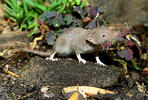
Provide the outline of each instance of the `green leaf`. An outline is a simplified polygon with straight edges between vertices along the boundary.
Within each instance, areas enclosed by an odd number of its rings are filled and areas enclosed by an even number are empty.
[[[22,0],[23,5],[24,9],[24,10],[26,17],[30,17],[27,15],[29,14],[27,5],[25,1],[26,0]]]
[[[53,19],[52,22],[53,26],[56,27],[60,27],[61,25],[61,24],[58,19]]]
[[[68,14],[66,16],[65,14],[64,20],[66,21],[66,25],[69,25],[73,22],[72,15]]]
[[[134,61],[136,60],[132,60],[132,67],[137,70],[141,70],[141,68],[137,66],[136,62]]]
[[[11,17],[9,17],[9,19],[15,22],[17,22],[17,20],[15,18]]]
[[[24,28],[26,20],[27,20],[27,16],[25,19],[24,18],[21,24],[20,27],[21,30]]]
[[[19,12],[19,5],[20,7],[19,2],[21,1],[13,0],[7,0],[6,2],[14,12]]]
[[[35,27],[32,32],[27,35],[28,36],[30,37],[31,36],[37,32],[38,28],[39,27]]]
[[[121,59],[114,59],[112,60],[117,61],[121,63],[123,67],[125,74],[127,73],[127,62]]]
[[[47,10],[46,6],[45,6],[41,4],[36,3],[38,2],[34,2],[30,0],[25,0],[26,3],[34,7],[38,7],[36,8],[43,10],[41,11],[46,11]]]
[[[28,28],[29,29],[30,29],[34,28],[35,24],[33,23],[29,25]]]
[[[107,25],[107,24],[105,20],[100,17],[98,17],[98,21],[99,20],[103,22],[106,27]]]
[[[27,35],[27,36],[31,36],[37,32],[38,28],[39,25],[37,19],[37,15],[34,20],[34,23],[30,24],[30,26],[28,26],[28,29],[34,28],[32,32]]]

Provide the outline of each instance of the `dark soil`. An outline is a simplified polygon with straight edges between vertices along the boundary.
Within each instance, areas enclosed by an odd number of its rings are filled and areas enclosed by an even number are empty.
[[[49,61],[37,56],[26,55],[26,53],[19,52],[19,53],[14,54],[16,55],[12,57],[7,59],[0,60],[4,65],[3,66],[9,65],[9,70],[17,74],[19,74],[19,78],[16,78],[9,74],[7,74],[3,72],[0,73],[0,98],[3,100],[21,99],[26,100],[48,100],[46,99],[53,100],[65,100],[65,98],[62,93],[62,89],[65,87],[70,86],[91,86],[103,88],[113,91],[114,91],[118,94],[114,95],[105,95],[101,96],[101,100],[108,100],[107,98],[111,98],[110,100],[146,100],[146,96],[148,91],[146,90],[147,86],[146,84],[147,80],[145,77],[136,72],[131,72],[131,74],[124,76],[124,72],[122,67],[117,67],[109,65],[107,67],[103,67],[96,64],[92,62],[88,62],[88,63],[84,65],[85,64],[78,63],[78,61],[67,58],[60,58],[59,61],[55,62]],[[41,93],[41,88],[47,86],[48,86],[49,90],[52,95],[52,96],[48,98],[44,97],[42,91]],[[99,100],[97,99],[89,98],[91,99],[89,100]]]
[[[102,52],[100,57],[103,62],[108,65],[106,67],[100,66],[93,61],[88,55],[84,55],[88,62],[85,64],[79,63],[77,59],[65,58],[59,58],[59,61],[55,62],[49,61],[42,57],[37,56],[33,54],[25,53],[17,50],[20,48],[26,48],[30,46],[30,39],[32,42],[32,37],[30,38],[27,37],[28,32],[21,32],[17,30],[11,30],[10,27],[3,17],[1,13],[2,6],[0,6],[0,100],[66,100],[66,97],[62,93],[62,88],[70,86],[91,86],[105,89],[116,92],[116,95],[107,94],[103,95],[99,93],[92,97],[88,98],[88,100],[148,100],[148,70],[146,73],[142,70],[136,70],[128,66],[128,71],[125,75],[123,68],[121,64],[112,62],[112,58],[110,58],[112,54],[110,52],[106,53]],[[141,48],[142,50],[142,54],[135,53],[136,59],[137,64],[142,68],[140,69],[148,68],[148,33],[147,35],[148,30],[147,21],[148,15],[146,10],[147,6],[146,0],[139,1],[137,0],[109,0],[111,1],[105,0],[100,0],[100,3],[96,0],[91,0],[92,4],[96,4],[103,5],[107,10],[106,14],[106,18],[109,23],[115,23],[122,24],[126,22],[132,26],[135,34],[139,39],[142,44]],[[43,50],[48,49],[39,41],[36,49],[40,49]],[[48,92],[49,90],[48,96],[45,96],[41,89],[44,87],[48,87]],[[9,73],[8,75],[8,71],[17,74],[15,75]],[[4,70],[7,66],[9,70]],[[20,77],[16,78],[16,75]]]

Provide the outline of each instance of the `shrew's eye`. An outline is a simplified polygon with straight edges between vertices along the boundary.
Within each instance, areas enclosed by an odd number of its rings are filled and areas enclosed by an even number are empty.
[[[105,37],[105,35],[102,35],[102,37]]]

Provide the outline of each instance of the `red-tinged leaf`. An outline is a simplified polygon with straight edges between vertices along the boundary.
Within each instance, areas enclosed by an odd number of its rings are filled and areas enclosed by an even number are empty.
[[[146,68],[144,68],[143,71],[144,74],[148,74],[148,67]]]
[[[125,28],[124,27],[122,34],[121,32],[120,37],[124,38],[126,35],[131,34],[131,31],[129,29]]]
[[[140,47],[138,46],[140,45],[138,45],[134,42],[131,40],[127,41],[126,40],[125,44],[130,47],[136,46],[138,50],[139,54],[142,54],[142,51]]]
[[[39,18],[37,20],[39,25],[40,23],[41,25],[45,23]]]
[[[95,8],[91,7],[90,8],[90,14],[92,18],[96,17],[97,13],[100,13],[96,10],[98,10],[98,7],[93,7]]]
[[[125,28],[124,29],[123,33],[126,35],[131,33],[131,31],[129,29]]]
[[[131,47],[135,45],[135,43],[133,41],[129,40],[128,43],[129,46]]]
[[[142,49],[137,45],[135,46],[138,48],[139,54],[140,56],[142,53]]]
[[[85,24],[85,22],[89,22],[91,20],[90,17],[85,17],[83,21]]]

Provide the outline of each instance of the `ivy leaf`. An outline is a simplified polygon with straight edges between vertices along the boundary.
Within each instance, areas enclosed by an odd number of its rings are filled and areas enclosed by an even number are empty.
[[[100,7],[90,7],[90,12],[89,12],[91,17],[94,18],[97,16],[98,13],[99,15],[104,13],[104,9]]]
[[[42,18],[46,20],[50,18],[52,18],[58,15],[59,14],[55,11],[47,11],[49,12],[44,12],[42,16]]]
[[[58,13],[55,11],[47,11],[49,12],[45,12],[42,16],[41,18],[50,26],[54,24],[55,27],[59,27],[61,23],[62,25],[63,23],[63,18],[61,14],[62,13]]]
[[[118,54],[121,58],[125,58],[128,62],[129,61],[133,59],[133,52],[130,48],[126,47],[125,49],[124,47],[124,50],[119,51]]]
[[[89,24],[85,26],[85,28],[92,29],[97,27],[96,22],[97,24],[97,20],[93,19],[95,20],[92,20],[92,21],[88,23]]]
[[[47,32],[46,31],[45,37],[47,41],[48,46],[49,45],[53,45],[54,43],[55,38],[56,40],[56,36],[54,32],[55,31],[51,31],[51,30]]]
[[[70,25],[73,21],[73,18],[71,14],[66,14],[64,18],[64,19],[66,23],[66,25]]]
[[[73,11],[79,13],[81,16],[83,12],[82,10],[79,6],[74,6],[73,9]]]
[[[103,14],[104,13],[104,9],[102,7],[98,7],[97,12],[98,10],[99,14]]]
[[[83,23],[82,20],[74,17],[73,22],[74,23],[73,26],[76,27],[83,27]]]
[[[90,15],[92,18],[96,17],[97,13],[99,13],[97,10],[99,9],[96,7],[92,8],[94,7],[90,7]]]
[[[56,28],[61,26],[61,24],[59,20],[57,19],[59,18],[54,18],[53,20],[52,18],[51,24]]]

